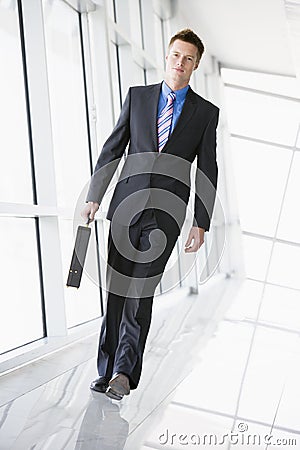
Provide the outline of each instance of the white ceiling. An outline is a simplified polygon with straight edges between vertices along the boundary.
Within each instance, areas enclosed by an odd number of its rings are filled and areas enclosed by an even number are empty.
[[[226,66],[278,74],[296,76],[296,69],[293,59],[289,38],[289,29],[285,11],[284,0],[182,0],[178,0],[178,8],[187,21],[181,25],[191,27],[201,38],[208,52],[216,57],[221,64]]]

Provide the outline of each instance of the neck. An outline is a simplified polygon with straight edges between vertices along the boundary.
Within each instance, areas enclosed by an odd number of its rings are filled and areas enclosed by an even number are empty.
[[[187,86],[188,86],[188,83],[181,83],[181,84],[175,81],[165,78],[164,80],[167,85],[173,90],[171,91],[176,91],[182,89]]]

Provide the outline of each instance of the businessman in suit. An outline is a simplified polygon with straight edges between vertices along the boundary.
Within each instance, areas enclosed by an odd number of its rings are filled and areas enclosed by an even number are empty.
[[[91,389],[103,393],[112,398],[120,400],[138,386],[142,368],[143,353],[150,325],[154,291],[162,276],[182,227],[190,194],[190,171],[192,162],[197,159],[197,167],[193,223],[185,245],[185,253],[197,252],[204,241],[204,233],[209,230],[215,198],[218,171],[216,159],[216,131],[219,115],[219,108],[194,92],[189,85],[190,77],[199,64],[204,48],[200,39],[190,28],[180,31],[170,39],[166,61],[165,81],[155,85],[130,87],[118,121],[112,133],[103,146],[91,180],[82,217],[93,220],[107,188],[128,144],[128,152],[108,209],[107,218],[111,220],[108,241],[107,278],[107,305],[101,328],[98,355],[98,378],[92,382]]]

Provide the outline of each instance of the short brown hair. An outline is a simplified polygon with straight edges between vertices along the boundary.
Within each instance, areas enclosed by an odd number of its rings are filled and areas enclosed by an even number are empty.
[[[197,49],[197,54],[198,52],[197,58],[197,62],[198,64],[200,60],[204,51],[204,46],[201,40],[192,30],[187,28],[179,31],[171,38],[169,44],[169,49],[173,43],[177,40],[179,40],[193,44]]]

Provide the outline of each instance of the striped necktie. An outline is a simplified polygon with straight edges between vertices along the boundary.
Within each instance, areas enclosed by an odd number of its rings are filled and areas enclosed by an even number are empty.
[[[173,116],[174,106],[174,102],[176,98],[176,94],[172,91],[167,95],[167,103],[161,112],[159,116],[157,121],[158,143],[158,151],[161,151],[165,145],[168,139],[171,129]]]

